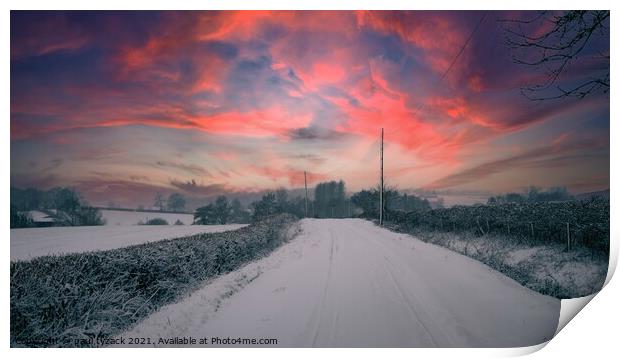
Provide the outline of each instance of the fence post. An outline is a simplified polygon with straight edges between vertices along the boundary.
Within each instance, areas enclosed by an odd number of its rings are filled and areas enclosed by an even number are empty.
[[[490,230],[489,221],[487,217],[486,220],[487,234]]]
[[[534,237],[534,229],[533,224],[534,223],[530,222],[531,232],[531,236]]]

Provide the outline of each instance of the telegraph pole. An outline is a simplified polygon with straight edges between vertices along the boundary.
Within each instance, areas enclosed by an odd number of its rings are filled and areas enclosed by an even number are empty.
[[[380,183],[380,208],[379,223],[382,227],[383,223],[383,204],[384,186],[383,165],[383,149],[384,131],[382,127],[381,132],[381,136],[380,157],[380,166],[381,170]]]
[[[306,171],[304,171],[304,177],[305,195],[305,217],[308,217],[308,191],[307,186]]]

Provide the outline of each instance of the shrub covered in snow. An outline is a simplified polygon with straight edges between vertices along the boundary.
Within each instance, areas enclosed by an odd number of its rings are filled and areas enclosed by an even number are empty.
[[[27,212],[23,212],[19,211],[11,204],[10,211],[10,228],[26,228],[34,226],[32,216]]]
[[[155,218],[145,221],[147,222],[143,224],[145,225],[168,225],[168,223],[165,219],[161,218]]]
[[[538,243],[547,243],[551,242],[568,244],[570,239],[570,246],[583,246],[603,252],[608,252],[609,248],[610,229],[609,200],[605,198],[596,198],[586,201],[511,203],[492,205],[458,206],[424,211],[406,212],[387,212],[386,220],[409,232],[417,230],[460,233],[466,232],[477,236],[496,235],[519,238],[525,238]]]
[[[243,264],[270,252],[286,240],[285,231],[296,219],[289,215],[278,215],[237,230],[220,233],[200,234],[183,238],[154,242],[113,250],[54,256],[39,257],[27,262],[11,262],[10,301],[10,319],[11,346],[90,346],[87,340],[115,335],[164,305],[173,302],[195,288],[202,282],[214,276],[234,270]]]

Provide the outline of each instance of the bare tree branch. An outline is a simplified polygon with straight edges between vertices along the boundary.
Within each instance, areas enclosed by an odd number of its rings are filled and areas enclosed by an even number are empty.
[[[526,97],[532,100],[544,100],[571,97],[583,98],[598,92],[609,93],[609,55],[597,50],[595,55],[589,55],[590,58],[595,58],[600,62],[605,62],[606,66],[599,68],[592,78],[584,79],[582,83],[574,83],[570,86],[562,85],[566,73],[571,64],[579,58],[589,54],[585,50],[592,41],[593,37],[599,36],[608,38],[608,33],[610,11],[583,11],[566,11],[558,15],[541,12],[537,17],[527,20],[512,19],[508,20],[500,20],[503,24],[507,36],[506,41],[509,46],[513,48],[513,61],[518,64],[532,67],[545,72],[545,79],[538,83],[524,85],[521,89],[521,93]]]

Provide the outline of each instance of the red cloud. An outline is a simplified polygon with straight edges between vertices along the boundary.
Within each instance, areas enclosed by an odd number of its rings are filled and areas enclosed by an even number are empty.
[[[346,77],[346,72],[341,63],[335,61],[331,62],[317,62],[312,64],[310,72],[306,72],[302,70],[297,70],[296,73],[304,83],[304,85],[310,89],[315,90],[321,85],[328,84],[335,84],[341,82]]]
[[[203,115],[196,116],[179,113],[169,118],[155,118],[147,119],[137,118],[115,119],[100,121],[95,126],[119,126],[140,124],[180,129],[194,129],[217,134],[248,136],[257,137],[277,135],[283,135],[291,129],[307,126],[312,118],[310,114],[295,115],[281,107],[276,106],[263,110],[257,110],[246,112],[226,112],[209,116]]]
[[[352,143],[341,158],[360,158],[359,142],[370,143],[378,138],[383,127],[387,144],[398,144],[399,155],[412,157],[417,166],[404,165],[397,172],[404,174],[429,164],[446,168],[485,146],[471,146],[523,128],[561,113],[593,104],[587,101],[532,105],[524,104],[518,94],[510,93],[529,73],[498,75],[490,62],[496,58],[474,58],[484,44],[478,37],[460,56],[449,76],[442,78],[467,38],[479,15],[456,17],[454,13],[365,11],[359,12],[238,11],[208,12],[163,12],[159,21],[146,24],[133,36],[136,26],[105,36],[117,41],[102,41],[71,26],[61,24],[57,27],[61,36],[42,36],[55,27],[45,23],[37,32],[43,40],[29,34],[23,42],[12,42],[12,60],[18,65],[21,57],[64,51],[78,64],[81,47],[100,46],[86,57],[103,56],[92,61],[103,66],[84,72],[50,73],[41,70],[42,76],[19,73],[11,92],[11,134],[13,139],[29,138],[57,131],[48,138],[61,145],[81,136],[81,131],[61,132],[72,129],[114,126],[139,125],[191,130],[244,138],[225,138],[232,141],[261,136],[265,142],[276,136],[288,155],[303,152],[325,152],[342,145],[344,137]],[[245,175],[287,181],[292,185],[303,184],[303,171],[294,168],[302,163],[278,153],[255,153],[253,148],[237,156],[220,152],[205,155],[229,161],[227,171],[234,174],[231,180],[248,181]],[[177,159],[160,162],[169,167],[200,175],[200,169],[180,166]],[[262,163],[238,175],[232,170],[257,161]],[[324,170],[334,165],[331,160],[315,163],[314,170]],[[309,173],[309,182],[327,179],[325,174]],[[20,88],[19,83],[29,84],[28,88]],[[343,136],[340,131],[358,135]]]
[[[452,60],[466,39],[465,35],[447,18],[428,11],[415,12],[391,11],[359,11],[357,17],[359,26],[367,26],[377,31],[396,34],[405,40],[424,50],[424,58],[434,71],[442,73],[447,70]]]
[[[340,131],[354,133],[372,138],[378,138],[381,127],[385,130],[386,141],[396,143],[409,150],[414,150],[421,158],[438,159],[449,161],[453,161],[460,147],[460,141],[463,137],[456,134],[448,128],[451,123],[433,122],[423,117],[426,113],[416,108],[410,108],[407,104],[408,94],[402,92],[390,85],[389,81],[383,75],[384,69],[371,61],[371,75],[359,80],[357,84],[351,87],[350,94],[359,101],[356,105],[347,100],[335,98],[331,100],[347,115],[347,121],[336,128]]]

